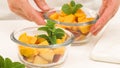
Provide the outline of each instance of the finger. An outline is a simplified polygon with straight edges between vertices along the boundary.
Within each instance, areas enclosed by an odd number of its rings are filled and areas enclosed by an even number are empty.
[[[102,5],[99,11],[99,16],[101,16],[105,10],[106,7],[107,9],[107,2],[108,4],[107,0],[102,0]]]
[[[22,13],[24,11],[18,10],[14,10],[13,12],[18,15],[24,18],[25,19],[32,21],[31,19],[24,15],[26,14]]]
[[[28,0],[26,0],[26,4],[25,1],[23,5],[25,7],[22,7],[22,11],[23,11],[25,15],[33,21],[35,21],[36,24],[41,25],[45,24],[45,22],[42,16],[42,14],[37,11],[29,4]]]
[[[11,11],[20,16],[24,18],[24,19],[31,20],[27,18],[24,14],[22,10],[17,6],[14,6],[16,5],[11,3],[14,3],[10,1],[12,0],[8,0],[8,4]]]
[[[92,34],[95,36],[96,36],[100,30],[101,29],[98,30]]]
[[[50,9],[46,2],[44,1],[46,0],[34,0],[38,7],[44,11],[48,11]]]
[[[101,29],[103,24],[100,22],[104,22],[101,18],[97,20],[99,21],[95,22],[97,23],[95,24],[91,27],[90,32],[94,35],[96,35],[100,29],[100,27]]]

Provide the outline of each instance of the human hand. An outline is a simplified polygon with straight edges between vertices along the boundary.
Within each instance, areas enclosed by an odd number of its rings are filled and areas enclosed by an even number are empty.
[[[99,31],[103,28],[108,21],[114,16],[118,9],[120,4],[120,0],[103,0],[102,6],[101,7],[99,11],[99,15],[100,17],[96,23],[91,27],[90,31],[93,35],[97,35]]]
[[[33,21],[37,24],[40,25],[45,24],[44,18],[42,16],[42,12],[40,12],[34,9],[30,4],[28,0],[8,0],[8,4],[11,10],[12,11],[17,14],[28,20]],[[46,3],[45,0],[34,0],[34,1],[39,8],[44,12],[50,9]]]

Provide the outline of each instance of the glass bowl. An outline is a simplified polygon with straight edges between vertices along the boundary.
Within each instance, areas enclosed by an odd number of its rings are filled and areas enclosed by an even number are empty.
[[[62,15],[66,15],[64,13],[63,14],[59,8],[52,9],[44,14],[44,16],[46,19],[50,19],[56,22],[58,27],[60,27],[70,31],[72,33],[74,33],[72,34],[76,37],[75,38],[73,43],[85,43],[89,41],[91,37],[91,33],[89,32],[92,25],[95,24],[99,17],[97,13],[95,11],[84,7],[85,8],[81,8],[81,10],[85,13],[86,17],[90,19],[91,18],[95,18],[93,20],[89,21],[86,20],[82,22],[82,17],[83,18],[81,15],[83,14],[80,15],[81,17],[78,19],[81,20],[81,22],[64,22],[66,19],[64,17],[62,18],[61,19]],[[52,16],[53,13],[56,18],[57,16],[58,18],[59,19],[54,19],[54,20],[49,16]],[[71,21],[72,20],[71,17],[67,17],[69,18],[68,21]],[[55,14],[54,13],[57,13],[61,16],[58,16]],[[62,14],[59,14],[60,13]]]
[[[45,34],[45,32],[44,31],[40,31],[36,30],[39,28],[37,27],[29,27],[27,28],[26,28],[14,31],[15,32],[12,32],[10,37],[13,42],[17,43],[18,47],[19,55],[18,53],[19,59],[27,66],[25,67],[34,68],[43,68],[41,67],[50,68],[57,67],[61,66],[64,62],[67,56],[68,49],[72,42],[74,38],[74,35],[70,32],[64,29],[63,29],[65,32],[67,36],[66,40],[62,43],[61,44],[49,45],[46,46],[45,44],[37,45],[38,44],[33,44],[34,40],[34,38],[33,37],[39,34],[39,35],[41,34]],[[22,40],[26,41],[30,40],[28,41],[31,42],[31,44],[27,43],[26,43],[19,41],[23,36],[25,38]],[[25,37],[26,34],[30,36]],[[40,27],[42,27],[41,25]],[[21,36],[22,34],[22,37]]]

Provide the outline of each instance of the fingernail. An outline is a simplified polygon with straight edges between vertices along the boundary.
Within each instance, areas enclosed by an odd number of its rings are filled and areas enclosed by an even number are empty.
[[[42,19],[40,23],[37,24],[41,25],[45,25],[45,21],[43,20]]]
[[[50,8],[46,5],[42,7],[46,10],[49,10]]]

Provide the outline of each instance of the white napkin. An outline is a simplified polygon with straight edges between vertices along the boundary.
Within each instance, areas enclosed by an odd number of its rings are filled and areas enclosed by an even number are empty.
[[[120,8],[119,10],[113,19],[109,22],[111,24],[109,24],[107,29],[105,31],[103,35],[99,41],[97,43],[91,54],[91,58],[94,60],[107,62],[116,63],[120,63]]]

